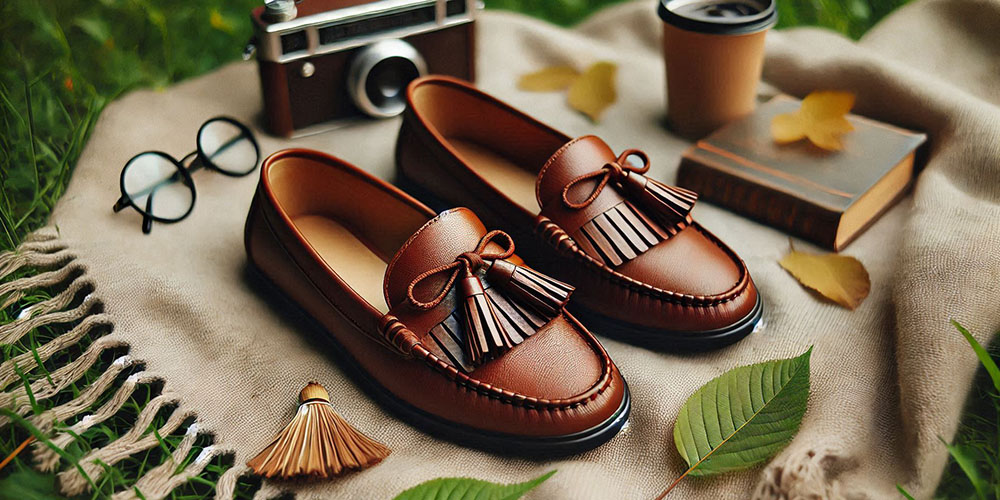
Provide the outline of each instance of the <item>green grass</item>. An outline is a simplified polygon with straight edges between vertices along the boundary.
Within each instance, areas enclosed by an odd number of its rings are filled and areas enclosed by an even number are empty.
[[[64,192],[74,166],[104,106],[124,92],[139,87],[162,88],[180,80],[212,70],[225,62],[236,59],[250,34],[246,13],[258,0],[211,0],[200,2],[173,0],[4,0],[0,2],[0,240],[0,250],[12,249],[31,231],[43,225],[55,203]],[[1000,398],[986,375],[979,377],[956,443],[972,460],[991,495],[1000,498],[1000,466],[997,459]],[[822,25],[856,38],[906,0],[781,0],[779,27]],[[62,468],[66,468],[92,448],[106,444],[128,430],[136,415],[156,393],[157,387],[137,391],[121,413],[88,431],[63,452]],[[177,433],[161,437],[160,446],[122,461],[95,482],[96,491],[80,498],[102,498],[131,484],[179,444],[184,426]],[[564,25],[576,23],[594,11],[619,0],[487,0],[487,7],[520,11]],[[0,472],[0,498],[32,499],[53,497],[54,475],[36,473],[30,464],[30,453],[25,451]],[[172,498],[212,498],[215,481],[228,465],[226,457],[218,457],[195,479],[172,493]],[[16,344],[0,346],[3,361],[37,348],[74,325],[53,325],[33,330]],[[978,498],[962,467],[952,460],[937,495],[942,498]],[[81,380],[52,399],[37,403],[36,412],[70,400],[106,369],[119,352],[107,353]],[[78,354],[97,337],[92,335],[25,375],[26,381],[37,380]],[[16,423],[0,430],[0,458],[6,456],[32,433],[26,425]],[[26,306],[42,301],[58,290],[43,290],[0,312],[0,325],[9,322]],[[239,498],[249,498],[256,487],[254,481],[240,481]],[[191,461],[210,440],[204,436],[186,459]],[[149,431],[161,425],[167,414],[162,412]]]
[[[160,392],[161,384],[141,384],[118,413],[110,419],[84,432],[75,442],[63,450],[60,471],[70,467],[91,450],[108,444],[129,430],[142,408]],[[130,457],[112,467],[101,478],[93,480],[94,491],[78,498],[106,498],[132,484],[147,471],[161,463],[177,446],[192,419],[188,419],[174,434],[160,437],[158,446]],[[21,454],[0,472],[0,500],[20,500],[56,498],[55,474],[38,473],[30,464],[30,448]],[[126,350],[119,348],[106,350],[96,364],[78,381],[51,399],[35,401],[28,416],[39,413],[73,399],[111,365]],[[231,463],[231,457],[221,456],[215,458],[200,476],[175,491],[171,498],[184,499],[210,499],[214,497],[214,483]],[[40,327],[30,332],[16,343],[0,346],[5,361],[22,353],[35,352],[41,346],[75,326],[75,322]],[[34,370],[22,376],[21,385],[46,377],[53,371],[80,355],[91,343],[107,331],[99,329],[84,338],[79,344],[61,351]],[[44,436],[23,419],[19,419],[0,431],[0,457],[5,457],[30,436]],[[0,324],[5,324],[15,319],[25,308],[49,298],[60,290],[39,290],[29,294],[17,304],[0,311]],[[208,435],[201,435],[181,466],[186,466],[212,441]],[[151,433],[164,424],[172,407],[162,408],[146,432]],[[239,498],[251,498],[257,482],[248,480],[240,483],[238,490]],[[117,378],[118,385],[131,374],[141,370],[141,366],[125,370]],[[79,415],[57,426],[56,430],[64,430],[83,416]],[[106,401],[114,391],[109,389],[91,408],[95,409]],[[27,269],[15,274],[13,278],[29,275],[36,270]],[[71,307],[77,305],[89,291],[84,289]],[[13,414],[4,408],[0,413],[9,416]],[[16,381],[7,391],[17,386]]]
[[[145,86],[160,87],[208,71],[238,57],[250,34],[247,12],[258,0],[190,2],[178,0],[6,0],[0,4],[0,119],[4,132],[0,136],[0,249],[13,248],[27,233],[44,224],[52,207],[63,193],[75,163],[103,106],[126,90]],[[799,0],[779,2],[780,26],[822,25],[857,38],[879,19],[906,0]],[[520,11],[563,24],[575,23],[595,10],[622,0],[487,0],[487,7]]]
[[[778,0],[779,18],[778,29],[805,25],[826,27],[858,39],[876,22],[908,0]],[[549,1],[527,0],[486,0],[486,7],[521,12],[564,25],[570,25],[580,21],[598,9],[627,0],[569,0]]]
[[[123,92],[141,86],[164,87],[176,81],[211,70],[226,61],[237,58],[249,36],[248,9],[259,2],[248,0],[210,2],[125,0],[4,0],[0,6],[0,126],[4,131],[0,136],[0,249],[12,248],[30,231],[44,224],[52,207],[64,191],[74,165],[103,106]]]
[[[977,375],[972,394],[966,404],[964,419],[952,444],[943,443],[952,456],[937,491],[936,498],[957,499],[1000,500],[1000,370],[997,366],[1000,355],[1000,338],[995,339],[990,350],[985,349],[957,322],[952,321],[954,325],[970,344],[979,358],[982,368]]]

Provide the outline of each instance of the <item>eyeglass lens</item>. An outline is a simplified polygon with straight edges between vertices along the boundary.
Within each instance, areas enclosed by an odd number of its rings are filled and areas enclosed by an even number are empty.
[[[205,159],[218,169],[233,175],[244,175],[255,169],[259,159],[259,151],[255,144],[250,138],[248,130],[224,119],[215,119],[208,122],[200,129],[198,139],[198,146]]]
[[[125,193],[139,210],[149,215],[166,220],[178,220],[184,217],[192,207],[194,198],[193,188],[186,182],[186,178],[180,170],[181,166],[171,159],[161,154],[152,152],[138,155],[126,165],[123,180]]]

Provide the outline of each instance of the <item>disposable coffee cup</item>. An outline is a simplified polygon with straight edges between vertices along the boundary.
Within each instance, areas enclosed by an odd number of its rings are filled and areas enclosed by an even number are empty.
[[[765,34],[778,21],[775,0],[660,0],[657,13],[664,22],[663,46],[667,79],[668,125],[679,135],[689,138],[701,138],[726,123],[751,113],[755,106],[756,90],[761,76]]]

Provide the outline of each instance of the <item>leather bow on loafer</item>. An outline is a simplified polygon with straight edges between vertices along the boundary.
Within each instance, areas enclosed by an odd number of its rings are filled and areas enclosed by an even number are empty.
[[[731,249],[690,217],[698,194],[648,178],[650,159],[642,151],[631,149],[616,155],[602,140],[591,135],[573,139],[457,79],[430,76],[413,81],[407,89],[408,104],[397,145],[396,158],[400,176],[416,194],[450,205],[470,206],[487,224],[505,230],[518,240],[521,253],[533,267],[578,288],[568,307],[597,332],[650,347],[677,350],[708,349],[732,343],[752,332],[762,316],[761,301],[745,264]]]
[[[625,382],[599,342],[564,309],[574,289],[527,267],[515,253],[515,240],[500,230],[488,231],[472,211],[460,207],[435,216],[431,210],[403,192],[333,157],[307,150],[285,150],[265,160],[246,226],[246,246],[250,264],[325,327],[343,370],[355,377],[371,396],[409,422],[441,437],[476,447],[524,455],[554,455],[574,453],[593,448],[614,436],[628,419],[630,400]]]

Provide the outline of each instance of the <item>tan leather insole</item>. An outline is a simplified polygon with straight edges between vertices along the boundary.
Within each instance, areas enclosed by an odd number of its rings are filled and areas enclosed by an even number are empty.
[[[489,149],[469,141],[458,139],[451,139],[450,143],[458,152],[466,163],[481,176],[516,203],[532,213],[536,213],[540,211],[535,194],[535,185],[537,176],[532,170],[521,167],[499,154]]]
[[[387,313],[388,309],[383,294],[382,284],[387,264],[349,230],[335,220],[319,215],[303,215],[293,219],[293,223],[326,263],[352,288],[362,297],[383,313]]]

